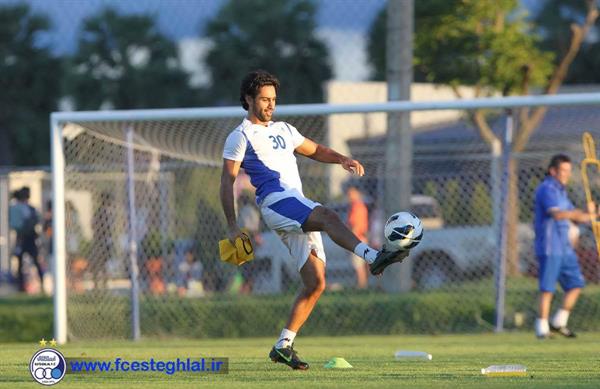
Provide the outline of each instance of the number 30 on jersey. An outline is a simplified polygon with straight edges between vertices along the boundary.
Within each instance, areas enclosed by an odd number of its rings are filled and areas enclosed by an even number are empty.
[[[271,136],[268,137],[272,140],[273,144],[273,149],[277,149],[279,148],[284,149],[286,148],[286,144],[284,139],[281,135],[277,135],[276,137],[271,135]]]

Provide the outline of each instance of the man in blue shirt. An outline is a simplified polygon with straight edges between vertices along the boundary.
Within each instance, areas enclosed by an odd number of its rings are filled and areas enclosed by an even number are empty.
[[[595,212],[595,204],[589,204],[587,212],[575,208],[568,197],[566,186],[570,179],[572,172],[572,166],[570,157],[560,154],[552,157],[548,169],[548,175],[535,191],[535,249],[539,264],[539,288],[540,292],[539,309],[539,317],[536,321],[536,336],[541,339],[550,337],[550,331],[572,338],[576,336],[567,326],[568,317],[584,285],[584,281],[575,251],[569,239],[569,230],[571,222],[580,223],[590,222],[591,217]],[[562,308],[558,310],[549,324],[548,320],[553,296],[558,281],[565,292]]]

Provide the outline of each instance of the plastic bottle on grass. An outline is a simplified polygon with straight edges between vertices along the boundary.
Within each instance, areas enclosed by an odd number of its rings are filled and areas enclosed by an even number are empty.
[[[418,351],[417,351],[400,350],[395,353],[395,358],[398,360],[420,359],[428,360],[432,360],[432,355],[426,352]]]
[[[527,376],[527,368],[522,365],[517,364],[515,365],[492,365],[485,368],[481,369],[481,374],[488,376]]]

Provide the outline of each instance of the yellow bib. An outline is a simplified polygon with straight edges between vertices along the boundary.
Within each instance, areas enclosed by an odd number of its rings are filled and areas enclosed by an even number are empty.
[[[254,250],[250,238],[245,233],[242,238],[238,237],[235,242],[235,246],[230,243],[229,239],[219,240],[219,246],[220,256],[222,261],[239,266],[254,259]]]

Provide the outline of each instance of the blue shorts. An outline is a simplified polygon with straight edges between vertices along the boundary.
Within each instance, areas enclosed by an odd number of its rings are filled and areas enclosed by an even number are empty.
[[[538,256],[539,268],[538,276],[539,280],[539,290],[542,292],[555,292],[556,288],[556,282],[558,281],[565,292],[575,288],[583,288],[585,284],[576,255],[571,255],[561,256],[545,256],[547,255]]]
[[[281,192],[274,192],[267,195],[260,205],[260,210],[266,225],[277,233],[284,244],[287,247],[292,258],[296,260],[297,268],[299,272],[308,260],[309,255],[313,249],[320,260],[326,263],[326,258],[323,246],[322,238],[320,232],[304,232],[301,227],[307,219],[314,208],[320,205],[320,204],[304,197],[298,190],[292,189]]]
[[[289,189],[284,191],[271,193],[266,196],[260,205],[260,209],[267,226],[273,230],[278,232],[280,231],[298,233],[303,233],[302,226],[312,212],[314,208],[320,205],[320,204],[304,197],[297,189]]]

